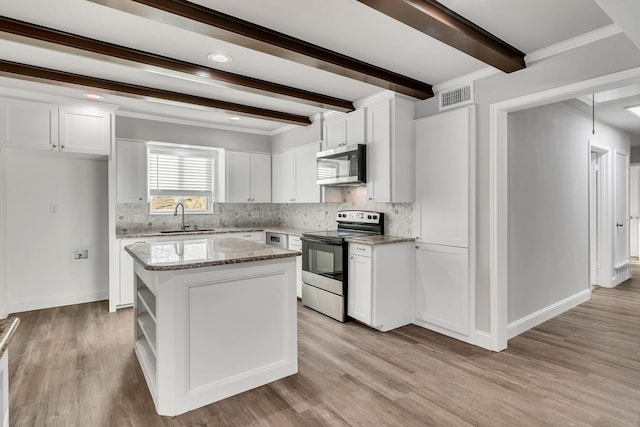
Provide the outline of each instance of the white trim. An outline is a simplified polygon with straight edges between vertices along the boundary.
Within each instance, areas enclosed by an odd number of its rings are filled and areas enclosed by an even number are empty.
[[[357,110],[367,106],[382,100],[392,98],[396,95],[395,92],[388,90],[384,90],[356,101],[353,103]],[[406,98],[409,99],[416,101],[414,98]]]
[[[508,338],[510,339],[554,317],[575,307],[580,304],[589,300],[591,296],[591,289],[586,289],[555,303],[513,322],[509,323],[507,328]]]
[[[478,330],[474,330],[472,333],[471,340],[474,345],[490,350],[497,351],[501,351],[501,349],[494,348],[493,343],[493,339],[492,335],[486,332]]]
[[[539,61],[588,44],[590,44],[613,36],[623,32],[621,28],[616,24],[611,24],[597,29],[577,36],[531,52],[524,57],[527,64]]]
[[[495,103],[490,104],[490,166],[489,170],[490,178],[490,256],[489,274],[490,280],[491,328],[494,346],[503,349],[507,347],[507,291],[508,268],[506,260],[508,223],[506,214],[508,209],[507,198],[507,113],[564,100],[586,93],[593,92],[606,85],[617,84],[628,84],[633,80],[640,78],[640,67],[603,76]]]
[[[531,52],[524,57],[527,65],[561,53],[573,49],[622,33],[622,29],[614,23],[592,31],[548,46]],[[501,72],[499,69],[489,66],[452,79],[441,82],[433,86],[434,93],[454,88]]]
[[[268,131],[268,135],[272,136],[280,134],[298,127],[298,125],[288,124],[285,125],[280,127],[269,132]]]
[[[226,125],[211,123],[207,123],[198,121],[153,114],[134,112],[123,110],[118,110],[116,113],[116,117],[124,117],[155,121],[160,121],[166,123],[178,124],[182,125],[216,129],[232,131],[242,133],[246,133],[264,135],[270,135],[272,131],[252,129]]]
[[[9,313],[18,313],[28,311],[44,309],[93,302],[107,300],[109,295],[108,289],[103,291],[95,291],[87,293],[82,293],[59,296],[53,296],[30,298],[12,302],[8,306]]]

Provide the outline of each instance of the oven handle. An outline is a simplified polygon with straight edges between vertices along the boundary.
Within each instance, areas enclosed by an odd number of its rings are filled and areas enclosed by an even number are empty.
[[[343,244],[341,243],[329,242],[325,240],[306,237],[302,236],[300,240],[310,242],[323,244],[333,246],[342,246]]]

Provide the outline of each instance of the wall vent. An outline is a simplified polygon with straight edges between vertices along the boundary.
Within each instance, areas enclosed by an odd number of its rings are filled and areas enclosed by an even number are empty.
[[[473,103],[474,102],[473,91],[473,82],[453,89],[439,92],[439,110],[441,111]]]

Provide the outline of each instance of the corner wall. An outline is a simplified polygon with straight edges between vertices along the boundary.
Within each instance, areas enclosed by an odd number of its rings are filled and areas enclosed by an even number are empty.
[[[477,199],[476,222],[477,255],[476,260],[477,271],[476,284],[476,328],[491,334],[490,313],[491,315],[490,270],[490,112],[491,104],[606,75],[640,66],[640,52],[632,42],[623,34],[618,35],[568,51],[528,65],[526,69],[509,74],[500,73],[475,81],[474,86],[477,117],[476,195]],[[416,119],[438,113],[437,97],[416,103]]]
[[[2,150],[2,167],[5,180],[2,204],[6,213],[3,226],[6,230],[3,244],[5,251],[5,274],[7,290],[8,309],[9,313],[108,299],[108,221],[107,162],[103,160],[87,160],[70,158],[60,153],[45,153],[11,150]],[[88,249],[89,259],[72,261],[72,251],[75,247]]]

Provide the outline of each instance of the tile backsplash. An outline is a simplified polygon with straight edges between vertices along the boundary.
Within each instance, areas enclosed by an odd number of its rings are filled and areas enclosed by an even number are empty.
[[[385,213],[385,233],[390,235],[405,236],[412,236],[413,203],[372,203],[367,200],[365,187],[344,187],[342,191],[342,203],[282,204],[277,203],[257,204],[215,203],[213,214],[186,215],[185,224],[196,225],[201,228],[233,227],[283,225],[294,227],[314,229],[336,229],[336,215],[339,210],[351,209],[377,211]],[[116,203],[116,230],[118,235],[146,231],[178,229],[181,219],[172,215],[149,215],[147,203]]]

